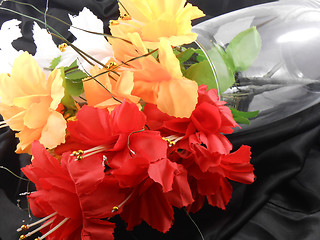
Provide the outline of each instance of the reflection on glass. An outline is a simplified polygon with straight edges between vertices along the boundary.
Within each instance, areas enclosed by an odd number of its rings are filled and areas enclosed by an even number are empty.
[[[279,120],[292,115],[320,102],[320,60],[319,56],[320,50],[320,1],[311,0],[305,1],[295,0],[264,4],[247,8],[226,14],[201,23],[194,27],[193,31],[199,34],[198,43],[208,53],[214,72],[218,78],[225,78],[228,73],[226,69],[227,65],[221,63],[216,55],[210,53],[218,45],[225,49],[233,38],[239,33],[255,25],[261,37],[261,50],[258,56],[248,70],[238,72],[235,77],[236,81],[234,86],[221,93],[221,97],[238,110],[247,111],[261,110],[259,116],[251,121],[250,128],[257,127]]]

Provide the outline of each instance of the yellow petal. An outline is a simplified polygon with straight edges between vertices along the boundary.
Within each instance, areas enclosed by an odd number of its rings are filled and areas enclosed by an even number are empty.
[[[51,89],[51,95],[52,101],[50,105],[50,107],[52,110],[56,110],[61,100],[64,96],[64,88],[62,84],[63,84],[63,80],[61,76],[61,70],[57,69],[55,69],[55,70],[51,72],[48,78],[47,83],[47,89]]]
[[[13,99],[17,96],[22,96],[23,94],[22,90],[21,92],[19,86],[16,86],[13,79],[7,74],[6,73],[2,73],[1,75],[0,73],[0,99],[1,103],[9,105],[13,105]]]
[[[19,89],[25,93],[25,95],[32,95],[47,92],[45,85],[45,81],[46,77],[41,69],[38,64],[29,53],[25,52],[16,58],[13,64],[11,76],[14,80],[15,83]]]
[[[180,67],[180,63],[173,52],[169,40],[165,38],[161,38],[160,42],[159,53],[159,58],[161,65],[165,67],[168,72],[170,72],[171,76],[174,78],[178,78],[182,77],[182,75]]]
[[[44,97],[45,98],[49,96],[44,94],[40,94],[38,95],[29,95],[20,97],[16,97],[13,101],[14,105],[18,107],[26,109],[27,108],[32,104],[35,103],[40,103]]]
[[[192,26],[190,22],[194,19],[204,16],[203,12],[196,7],[189,4],[185,4],[187,0],[122,0],[121,2],[124,7],[120,6],[120,11],[122,14],[128,12],[132,19],[133,20],[119,19],[118,24],[110,26],[112,35],[118,37],[123,38],[128,40],[128,33],[136,32],[140,35],[147,48],[154,49],[158,47],[160,38],[165,37],[169,39],[171,45],[175,46],[193,42],[196,38],[197,34],[191,33]]]

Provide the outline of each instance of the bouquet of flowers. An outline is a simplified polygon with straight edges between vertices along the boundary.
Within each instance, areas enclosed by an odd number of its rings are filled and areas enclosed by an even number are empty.
[[[201,10],[183,0],[120,0],[119,7],[121,15],[118,20],[110,20],[111,35],[102,34],[103,24],[86,8],[77,16],[70,16],[72,24],[69,29],[77,39],[71,43],[44,22],[47,29],[42,29],[35,23],[33,32],[37,50],[35,56],[11,49],[10,57],[14,58],[12,66],[8,65],[6,72],[0,74],[0,112],[4,119],[0,127],[8,126],[15,131],[19,142],[16,152],[32,154],[32,163],[21,170],[35,185],[37,190],[28,196],[31,212],[41,220],[23,226],[17,231],[24,231],[38,224],[43,224],[36,229],[22,234],[20,239],[25,239],[41,230],[43,235],[36,239],[113,239],[115,224],[111,219],[118,214],[127,224],[127,229],[131,230],[144,221],[153,228],[165,234],[174,222],[174,208],[185,208],[187,212],[197,212],[207,202],[214,207],[225,209],[232,195],[232,188],[230,180],[246,184],[252,183],[255,178],[250,160],[250,147],[244,145],[235,151],[225,134],[232,134],[234,128],[238,126],[230,109],[225,102],[219,100],[218,92],[209,80],[198,81],[199,66],[204,66],[207,56],[200,50],[181,46],[196,41],[197,35],[191,31],[191,20],[204,16]],[[10,20],[10,29],[19,35],[17,20]],[[56,48],[51,36],[61,38],[65,43]],[[219,48],[220,56],[227,58],[229,52]],[[3,47],[0,56],[9,56]],[[237,62],[232,61],[233,71],[237,70]],[[51,16],[44,13],[46,18]]]

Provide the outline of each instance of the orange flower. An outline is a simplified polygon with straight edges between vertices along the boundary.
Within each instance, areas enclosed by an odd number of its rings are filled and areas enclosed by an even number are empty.
[[[132,94],[139,97],[148,103],[156,104],[160,111],[176,117],[189,117],[197,104],[198,92],[197,94],[198,87],[197,83],[184,77],[181,72],[179,60],[175,56],[168,39],[162,38],[159,44],[159,63],[152,55],[141,57],[142,56],[148,53],[140,37],[137,33],[128,34],[129,39],[133,44],[127,44],[123,41],[115,39],[110,39],[115,54],[115,58],[123,62],[129,61],[128,63],[132,68],[134,76],[134,86]],[[140,58],[130,61],[129,60],[140,56]]]
[[[186,5],[186,0],[121,0],[120,9],[121,17],[116,21],[110,21],[110,27],[112,35],[121,38],[128,39],[127,33],[137,32],[141,37],[147,48],[154,49],[159,46],[160,38],[164,37],[168,39],[171,45],[176,46],[193,42],[197,38],[196,34],[191,32],[192,25],[191,24],[191,20],[205,16],[202,11],[188,3]]]
[[[63,80],[61,76],[60,70],[55,70],[51,72],[47,79],[45,75],[31,55],[26,52],[17,57],[12,68],[11,77],[7,74],[0,74],[0,112],[5,120],[1,123],[1,127],[8,126],[19,133],[16,134],[20,141],[17,147],[16,153],[30,153],[31,144],[35,140],[39,140],[46,148],[53,148],[65,141],[65,135],[66,123],[64,117],[56,110],[64,94],[64,89],[62,85]]]
[[[85,94],[88,105],[100,108],[107,108],[111,111],[112,110],[125,99],[130,102],[136,103],[137,105],[141,98],[131,95],[133,88],[133,73],[130,71],[123,71],[118,67],[115,68],[110,65],[116,64],[110,60],[109,62],[110,69],[114,68],[116,72],[110,71],[107,74],[106,69],[100,69],[99,67],[95,66],[91,69],[90,73],[92,77],[90,77],[84,80],[83,83]]]

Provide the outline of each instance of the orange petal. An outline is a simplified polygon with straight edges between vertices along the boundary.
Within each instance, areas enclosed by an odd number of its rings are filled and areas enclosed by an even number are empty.
[[[24,128],[22,131],[16,134],[16,137],[18,137],[20,141],[18,145],[17,146],[16,153],[27,153],[31,154],[31,146],[34,140],[39,139],[41,135],[41,130],[43,129],[32,129]]]
[[[91,69],[90,73],[95,79],[88,78],[83,81],[84,90],[86,98],[88,105],[93,106],[94,106],[106,100],[107,99],[111,98],[111,96],[105,88],[106,88],[110,91],[111,90],[111,86],[109,78],[107,73],[102,74],[104,72],[107,70],[103,69],[99,69],[99,67],[95,66]],[[100,74],[101,74],[103,75],[98,76],[96,76]]]
[[[66,122],[62,115],[62,114],[59,113],[55,111],[53,111],[48,118],[47,124],[46,124],[42,130],[40,140],[39,138],[40,143],[44,145],[47,148],[53,148],[60,144],[65,142],[65,137],[66,131],[65,133],[66,127]]]
[[[19,131],[21,131],[24,127],[23,118],[25,114],[25,110],[14,106],[9,107],[0,103],[0,111],[4,119],[8,121],[7,122],[12,130]]]
[[[41,128],[45,125],[50,114],[49,105],[50,107],[50,97],[48,97],[43,99],[40,103],[32,103],[26,111],[24,118],[23,118],[25,126],[31,129]]]
[[[164,81],[159,84],[159,89],[157,103],[158,108],[163,112],[169,115],[177,117],[189,117],[194,109],[197,103],[198,94],[197,91],[198,87],[197,83],[185,78],[180,79],[176,79],[169,82]]]

